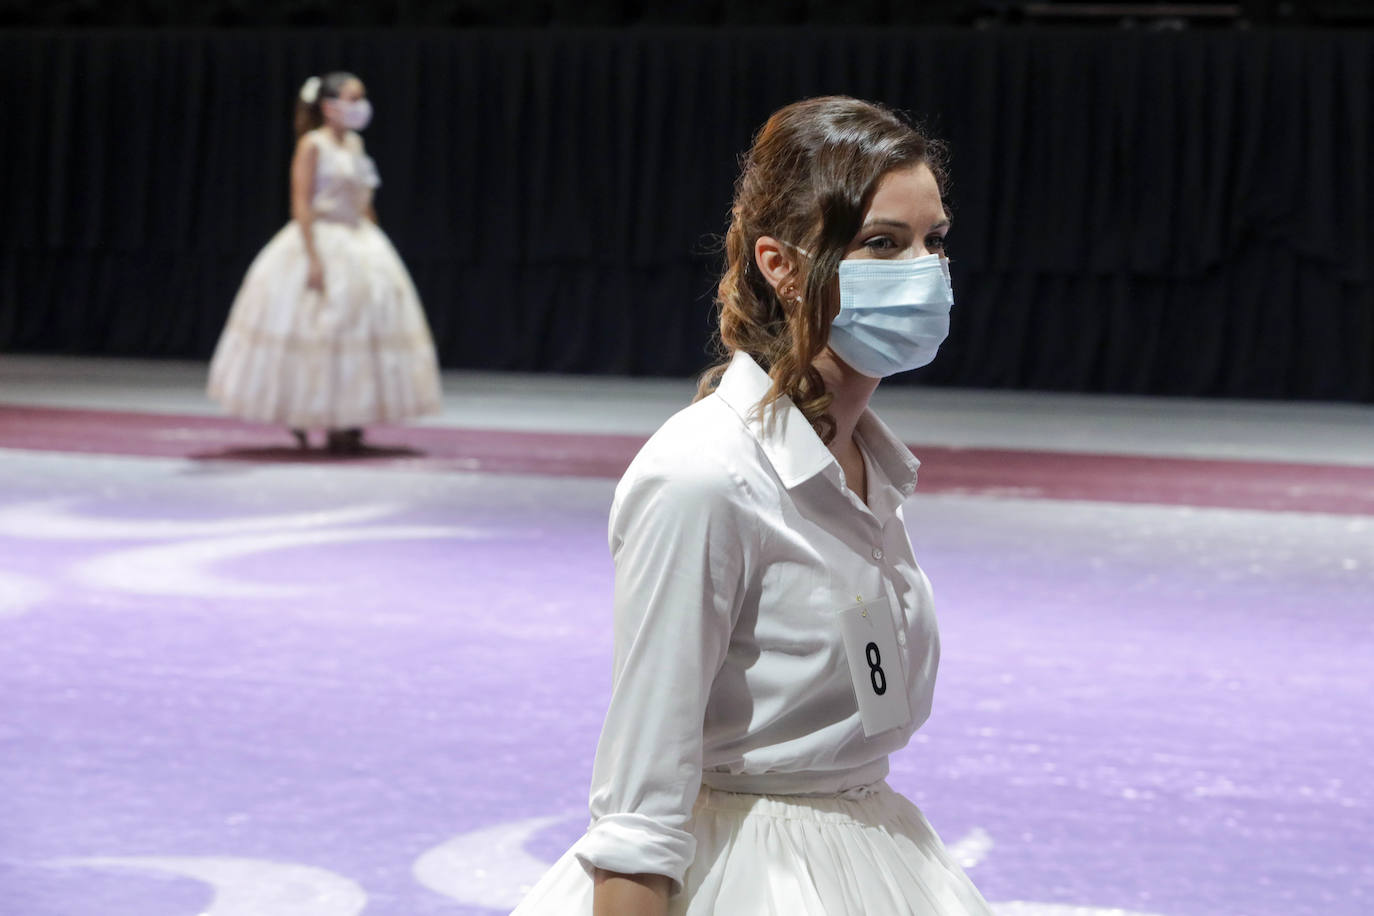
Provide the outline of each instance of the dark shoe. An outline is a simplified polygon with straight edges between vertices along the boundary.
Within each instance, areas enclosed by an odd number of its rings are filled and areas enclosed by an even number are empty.
[[[363,449],[363,431],[358,427],[338,430],[329,430],[327,438],[327,446],[329,451],[334,454],[359,454]]]

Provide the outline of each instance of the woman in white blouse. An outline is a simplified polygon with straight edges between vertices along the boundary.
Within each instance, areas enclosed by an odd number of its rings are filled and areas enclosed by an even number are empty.
[[[666,422],[635,459],[616,489],[608,533],[615,566],[615,652],[613,693],[594,763],[590,829],[527,896],[513,916],[627,916],[633,914],[864,916],[989,916],[988,907],[915,806],[887,786],[888,759],[929,716],[940,647],[929,584],[913,557],[900,506],[915,488],[918,461],[866,406],[881,377],[929,363],[947,332],[952,296],[943,247],[950,224],[942,203],[940,149],[893,112],[859,100],[829,96],[796,103],[775,112],[757,136],[737,184],[718,298],[726,360],[704,376],[697,401]]]

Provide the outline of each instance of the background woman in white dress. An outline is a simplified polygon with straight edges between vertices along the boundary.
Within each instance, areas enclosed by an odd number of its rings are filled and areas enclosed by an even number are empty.
[[[700,916],[990,916],[989,908],[917,808],[886,785],[889,754],[903,747],[930,712],[940,648],[930,585],[913,556],[901,506],[915,488],[917,460],[866,406],[881,377],[929,363],[947,333],[953,294],[944,253],[949,221],[942,202],[939,148],[890,111],[856,99],[833,97],[802,101],[775,112],[757,136],[737,185],[718,297],[726,360],[704,376],[698,401],[669,420],[637,455],[616,490],[609,525],[615,568],[615,653],[613,692],[594,763],[590,828],[515,910],[516,916],[647,916],[667,913]]]
[[[432,339],[414,284],[387,236],[377,227],[371,197],[381,181],[358,132],[368,125],[372,112],[363,83],[352,74],[337,72],[307,80],[300,92],[296,112],[297,144],[291,168],[291,221],[266,245],[249,268],[211,362],[209,395],[243,419],[282,424],[290,428],[301,448],[309,447],[308,430],[324,428],[331,451],[352,452],[362,448],[362,426],[435,412],[440,406],[438,367]]]

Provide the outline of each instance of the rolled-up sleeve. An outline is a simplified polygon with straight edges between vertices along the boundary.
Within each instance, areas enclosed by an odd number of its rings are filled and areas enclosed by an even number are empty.
[[[614,598],[615,660],[612,696],[596,753],[590,799],[592,826],[572,850],[584,867],[629,874],[668,875],[677,893],[696,850],[689,823],[701,782],[703,721],[711,686],[726,656],[750,552],[747,534],[754,526],[743,506],[743,487],[725,470],[696,455],[692,465],[632,467],[618,489],[611,513],[609,538],[615,569]]]

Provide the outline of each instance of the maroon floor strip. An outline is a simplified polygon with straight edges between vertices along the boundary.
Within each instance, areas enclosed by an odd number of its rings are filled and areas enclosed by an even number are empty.
[[[285,431],[226,418],[131,412],[0,405],[0,447],[41,451],[277,463],[319,462],[432,470],[616,478],[643,444],[644,436],[424,427],[378,427],[369,429],[370,449],[359,457],[339,458],[320,451],[303,452],[293,447]],[[914,445],[912,449],[922,459],[921,493],[961,493],[1015,497],[1374,515],[1374,468],[1261,461],[1216,460]]]

